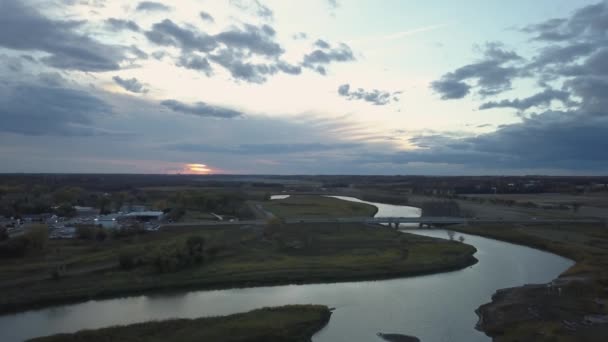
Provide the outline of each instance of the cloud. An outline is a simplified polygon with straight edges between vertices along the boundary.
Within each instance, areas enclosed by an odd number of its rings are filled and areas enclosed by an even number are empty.
[[[139,11],[169,11],[170,7],[167,6],[162,3],[150,1],[142,1],[137,5],[136,10]]]
[[[442,99],[457,99],[462,98],[467,95],[472,87],[464,81],[477,80],[476,85],[479,94],[483,96],[495,95],[511,89],[512,80],[521,73],[519,68],[511,65],[512,62],[518,62],[523,59],[514,52],[505,50],[500,43],[493,42],[485,45],[484,55],[483,59],[478,62],[466,65],[442,76],[440,80],[435,81],[431,83],[431,88],[436,92],[440,94]]]
[[[199,15],[202,20],[207,22],[214,23],[215,21],[212,15],[204,11],[201,11],[199,14]]]
[[[560,101],[567,104],[569,103],[570,96],[570,92],[551,89],[545,89],[544,91],[526,98],[520,99],[496,101],[490,101],[482,104],[479,108],[480,110],[495,108],[514,108],[522,111],[532,107],[543,106],[548,107],[552,101]]]
[[[118,76],[114,76],[113,79],[115,83],[119,85],[124,89],[131,92],[136,93],[147,93],[148,89],[145,88],[143,84],[139,82],[136,78],[126,79],[124,79]]]
[[[293,65],[281,59],[284,49],[275,41],[276,33],[274,29],[268,25],[257,26],[244,23],[241,27],[234,27],[213,35],[209,35],[190,28],[181,27],[166,18],[164,21],[155,24],[145,34],[150,41],[160,45],[177,47],[181,49],[181,55],[176,62],[178,66],[201,71],[208,76],[213,74],[214,65],[218,65],[226,69],[235,80],[240,80],[252,83],[265,83],[269,75],[274,75],[280,72],[293,75],[300,75],[302,68],[298,65]],[[195,55],[195,51],[201,53]]]
[[[343,43],[339,44],[337,48],[332,48],[329,44],[321,40],[317,40],[314,45],[318,48],[303,56],[302,66],[314,70],[323,75],[326,74],[325,66],[335,62],[346,62],[355,60],[354,54],[349,46]]]
[[[364,101],[380,106],[386,105],[392,102],[398,102],[401,91],[390,92],[374,89],[370,91],[367,91],[361,88],[351,91],[349,84],[344,84],[338,87],[338,94],[343,97],[347,98],[349,100],[360,100]]]
[[[5,94],[0,101],[0,118],[2,122],[0,126],[0,131],[28,135],[60,135],[77,136],[106,135],[111,133],[95,127],[96,118],[112,115],[112,108],[102,100],[83,91],[56,85],[37,85],[22,83],[6,89],[1,89]]]
[[[179,58],[177,65],[188,69],[200,71],[204,73],[205,75],[210,76],[213,74],[213,70],[207,58],[194,54],[182,54]]]
[[[135,22],[131,20],[126,20],[113,18],[109,18],[105,20],[105,24],[110,30],[115,31],[130,30],[135,32],[139,32],[141,30],[140,29],[139,25]]]
[[[511,82],[517,78],[533,79],[541,89],[527,97],[487,101],[479,109],[500,108],[513,108],[520,112],[521,122],[499,126],[496,131],[472,137],[453,137],[440,134],[429,137],[416,137],[410,142],[422,148],[415,151],[384,157],[402,162],[453,163],[485,168],[506,169],[524,169],[585,170],[589,172],[608,171],[608,162],[604,155],[608,145],[608,100],[606,96],[608,92],[608,3],[600,2],[576,10],[571,16],[564,18],[555,18],[525,27],[522,32],[531,36],[531,41],[538,46],[528,61],[513,51],[506,50],[499,44],[487,45],[482,60],[462,67],[444,75],[441,79],[432,83],[432,88],[445,99],[462,98],[475,89],[481,95],[492,96],[511,87]],[[537,113],[526,113],[532,108],[543,110]],[[556,102],[562,105],[561,109],[555,109]],[[477,84],[470,82],[477,79]]]
[[[266,24],[259,27],[245,23],[243,29],[233,28],[232,30],[221,32],[214,36],[215,40],[219,43],[222,43],[231,48],[246,49],[253,53],[266,56],[280,56],[284,51],[279,44],[273,41],[273,39],[276,33],[274,29]]]
[[[327,0],[328,5],[333,9],[335,9],[339,7],[340,5],[338,1],[339,0]]]
[[[184,143],[174,144],[168,146],[169,149],[187,152],[202,152],[226,154],[249,155],[266,155],[287,154],[310,153],[357,148],[362,145],[359,143],[334,143],[330,144],[316,143],[307,143],[255,144],[242,144],[234,146],[223,146],[202,144]]]
[[[202,117],[225,118],[234,118],[243,116],[243,113],[230,109],[218,106],[210,105],[203,102],[197,102],[193,104],[188,104],[175,100],[165,100],[161,102],[161,105],[166,107],[174,111],[198,116]]]
[[[294,34],[293,33],[292,38],[295,40],[303,40],[308,38],[308,37],[307,33],[303,32],[298,32]]]
[[[272,10],[266,6],[262,4],[259,0],[230,0],[230,4],[244,11],[247,11],[252,13],[263,19],[268,20],[274,20],[274,14]]]
[[[164,46],[172,46],[180,48],[187,51],[193,51],[209,52],[213,50],[217,47],[217,41],[211,36],[201,32],[196,32],[179,26],[169,19],[166,19],[161,22],[154,24],[151,30],[145,32],[146,37],[152,42]]]
[[[87,71],[91,72],[116,70],[120,68],[119,64],[124,58],[124,48],[120,46],[103,44],[84,34],[77,33],[83,23],[79,21],[68,21],[54,20],[44,17],[35,9],[24,5],[21,1],[13,0],[4,0],[0,14],[0,46],[13,50],[36,51],[46,52],[50,55],[39,60],[52,67],[63,69]]]

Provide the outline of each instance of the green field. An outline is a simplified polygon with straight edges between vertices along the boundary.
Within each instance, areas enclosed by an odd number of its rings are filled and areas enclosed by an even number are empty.
[[[337,199],[329,197],[299,195],[280,200],[274,200],[262,203],[264,208],[268,211],[281,218],[303,218],[326,217],[371,217],[377,212],[377,208],[369,204],[352,202]]]
[[[331,312],[326,306],[314,305],[294,305],[274,308],[267,308],[255,310],[245,313],[226,316],[194,319],[179,319],[150,322],[92,330],[86,330],[71,334],[62,334],[32,339],[37,342],[103,342],[107,341],[150,342],[197,342],[201,341],[230,342],[266,341],[271,342],[306,342],[311,340],[312,335],[326,325],[330,318]]]
[[[222,288],[261,285],[322,282],[387,278],[437,272],[465,267],[475,262],[473,247],[465,244],[403,233],[388,228],[355,224],[293,224],[273,227],[272,234],[264,226],[189,228],[175,228],[126,240],[99,243],[91,241],[51,241],[44,254],[0,265],[0,288],[4,294],[0,298],[0,311],[18,311],[33,306],[57,304],[95,298],[180,289]],[[171,257],[164,259],[172,269],[185,254],[181,248],[192,235],[204,237],[206,253],[203,262],[161,273],[154,265],[155,256],[161,252]],[[118,268],[118,255],[126,253],[136,256],[142,263],[130,270]],[[66,274],[57,279],[52,279],[50,270],[62,257],[68,265]],[[31,273],[26,274],[18,271],[19,266]]]

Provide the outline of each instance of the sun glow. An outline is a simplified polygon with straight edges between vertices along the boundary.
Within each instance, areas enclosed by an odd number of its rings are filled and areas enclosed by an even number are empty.
[[[204,164],[194,163],[189,163],[191,164],[186,164],[185,168],[184,173],[199,174],[208,174],[212,173],[212,169],[208,167],[208,166]]]

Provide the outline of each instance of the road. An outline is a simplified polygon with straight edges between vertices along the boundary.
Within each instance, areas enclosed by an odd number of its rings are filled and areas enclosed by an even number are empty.
[[[283,221],[288,224],[301,223],[386,223],[397,223],[401,224],[414,223],[429,225],[462,224],[554,224],[564,224],[589,223],[606,224],[606,221],[601,219],[556,219],[533,218],[521,219],[475,219],[455,217],[351,217],[346,217],[344,218],[288,218]],[[267,221],[260,219],[255,220],[236,221],[192,222],[187,222],[166,224],[162,227],[197,226],[216,226],[249,225],[265,225]]]

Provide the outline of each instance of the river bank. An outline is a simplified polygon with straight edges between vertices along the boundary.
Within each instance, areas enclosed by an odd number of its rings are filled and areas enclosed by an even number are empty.
[[[469,226],[455,228],[459,231],[528,246],[558,254],[575,260],[576,264],[563,273],[556,279],[546,284],[528,285],[498,290],[492,297],[492,301],[479,307],[477,311],[480,318],[477,327],[497,341],[604,341],[608,333],[608,232],[605,227],[592,225],[562,226],[533,225],[516,227],[494,226]]]
[[[316,332],[323,328],[330,320],[331,312],[328,307],[319,305],[291,305],[282,307],[258,309],[245,313],[226,316],[191,319],[177,319],[142,323],[91,330],[85,330],[69,334],[60,334],[27,340],[31,342],[74,342],[79,341],[96,342],[111,341],[150,342],[188,342],[203,341],[226,342],[236,341],[245,342],[264,341],[287,342],[308,342]]]
[[[272,237],[268,236],[269,232],[254,227],[211,229],[184,229],[167,232],[160,232],[157,238],[111,250],[104,250],[105,255],[115,258],[126,248],[137,255],[142,264],[129,270],[119,269],[117,258],[115,268],[53,279],[49,273],[48,279],[22,282],[17,285],[0,286],[3,295],[0,299],[0,312],[7,313],[48,306],[96,299],[182,290],[234,288],[288,284],[319,283],[362,280],[376,280],[435,273],[461,269],[473,264],[477,261],[473,255],[476,249],[470,245],[403,233],[388,228],[353,224],[291,224],[273,228]],[[191,236],[198,236],[204,239],[209,246],[223,246],[215,255],[205,255],[205,261],[180,269],[160,272],[156,270],[153,261],[148,262],[148,253],[155,257],[157,250],[183,245]]]

